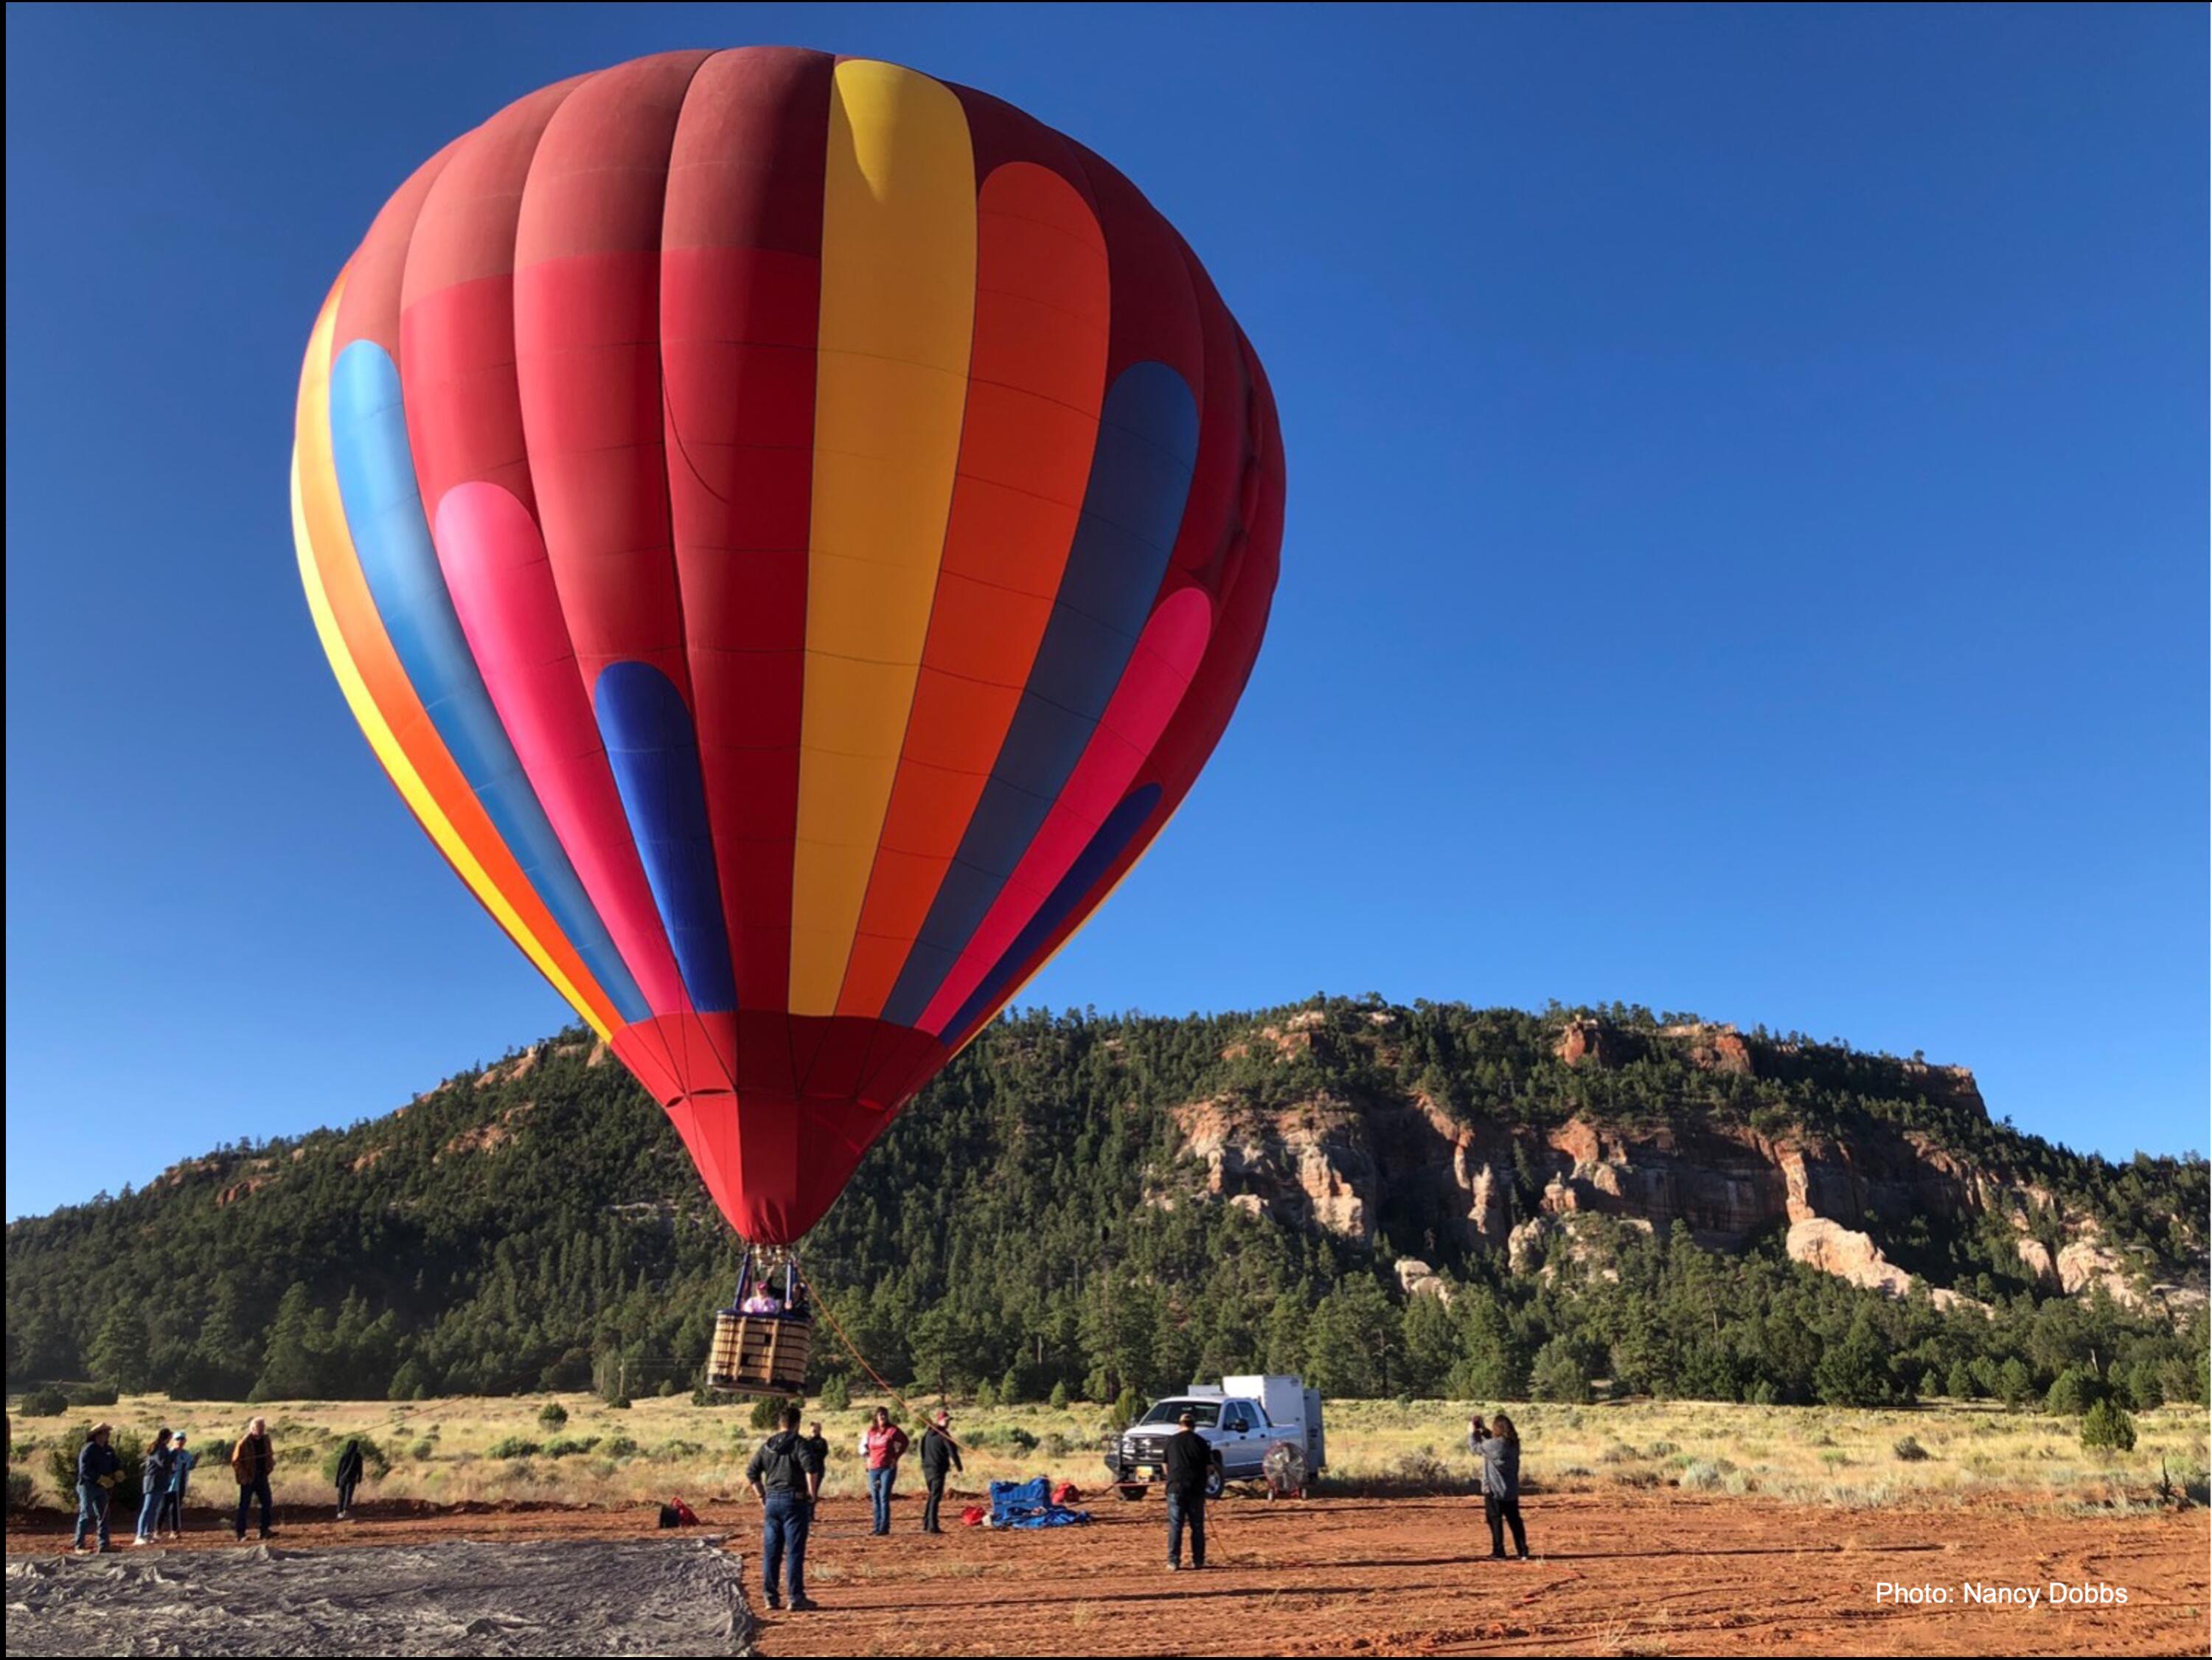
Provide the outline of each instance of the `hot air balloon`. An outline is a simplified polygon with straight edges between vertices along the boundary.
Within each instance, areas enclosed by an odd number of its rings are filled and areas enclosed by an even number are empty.
[[[1048,960],[1140,856],[1188,793],[1235,708],[1261,643],[1277,573],[1285,475],[1274,405],[1258,359],[1188,246],[1126,179],[1085,148],[1000,100],[890,64],[782,48],[662,53],[558,83],[520,99],[428,159],[386,203],[333,285],[313,329],[300,387],[291,483],[299,567],[315,625],[351,711],[409,808],[483,905],[665,1109],[723,1214],[748,1242],[788,1245],[817,1222],[899,1109]]]

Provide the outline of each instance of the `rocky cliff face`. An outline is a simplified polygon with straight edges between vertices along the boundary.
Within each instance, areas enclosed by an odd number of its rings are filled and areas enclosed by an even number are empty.
[[[1364,1245],[1374,1243],[1386,1209],[1422,1219],[1427,1239],[1392,1237],[1394,1246],[1507,1255],[1517,1269],[1560,1239],[1577,1256],[1577,1219],[1607,1216],[1663,1234],[1682,1223],[1707,1248],[1736,1250],[1771,1230],[1782,1233],[1790,1256],[1862,1285],[1903,1295],[1913,1277],[1886,1254],[1879,1237],[1899,1237],[1916,1217],[1971,1222],[1995,1208],[2014,1217],[2021,1263],[2031,1278],[2071,1294],[2098,1284],[2130,1305],[2202,1299],[2191,1287],[2158,1286],[2103,1240],[2094,1217],[2065,1214],[2051,1195],[1964,1160],[1912,1131],[1882,1124],[1850,1140],[1792,1131],[1769,1134],[1739,1123],[1630,1129],[1580,1116],[1542,1130],[1475,1117],[1462,1122],[1425,1098],[1358,1100],[1327,1094],[1286,1107],[1260,1108],[1230,1098],[1193,1103],[1175,1110],[1184,1154],[1202,1166],[1202,1195]],[[1571,1067],[1611,1069],[1632,1063],[1639,1043],[1669,1043],[1705,1070],[1753,1076],[1761,1057],[1733,1027],[1675,1026],[1628,1037],[1592,1020],[1566,1025],[1555,1053]],[[1896,1061],[1927,1094],[1987,1117],[1971,1072]],[[1290,1056],[1317,1040],[1312,1029],[1263,1029],[1250,1043]],[[2033,1214],[2068,1241],[2055,1255],[2028,1231]],[[1944,1303],[1969,1300],[1938,1286]]]

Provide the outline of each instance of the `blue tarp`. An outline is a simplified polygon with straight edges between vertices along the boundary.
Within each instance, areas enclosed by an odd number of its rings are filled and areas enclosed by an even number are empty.
[[[992,1481],[989,1489],[991,1512],[988,1525],[995,1528],[1040,1529],[1086,1523],[1091,1520],[1088,1511],[1068,1509],[1052,1503],[1048,1480],[1042,1477],[1022,1482]]]

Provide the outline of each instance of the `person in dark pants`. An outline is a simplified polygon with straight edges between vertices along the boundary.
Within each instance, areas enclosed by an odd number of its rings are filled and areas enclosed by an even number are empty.
[[[264,1540],[273,1536],[273,1506],[270,1485],[274,1460],[273,1447],[264,1417],[256,1416],[250,1420],[246,1434],[235,1444],[230,1460],[240,1492],[234,1526],[235,1537],[244,1541],[250,1500],[258,1498],[261,1519],[259,1536]]]
[[[88,1533],[96,1528],[98,1552],[110,1551],[109,1506],[112,1493],[122,1473],[122,1462],[110,1444],[112,1426],[104,1423],[94,1425],[77,1456],[76,1482],[79,1507],[71,1550],[83,1550]]]
[[[830,1453],[830,1444],[823,1434],[820,1422],[814,1421],[808,1424],[805,1435],[803,1438],[814,1454],[822,1481],[826,1483],[828,1462]]]
[[[761,1444],[747,1467],[746,1481],[763,1505],[763,1556],[765,1597],[769,1609],[781,1609],[779,1577],[787,1562],[790,1609],[806,1612],[817,1607],[805,1595],[804,1574],[805,1549],[814,1505],[818,1496],[823,1468],[811,1438],[799,1435],[800,1414],[797,1407],[787,1407],[781,1414],[780,1432]]]
[[[364,1472],[365,1461],[357,1439],[349,1439],[340,1455],[335,1471],[337,1494],[336,1520],[349,1520],[353,1496]]]
[[[1488,1426],[1489,1435],[1475,1443],[1474,1450],[1482,1462],[1482,1487],[1493,1560],[1504,1559],[1504,1529],[1510,1525],[1518,1558],[1525,1560],[1530,1557],[1519,1508],[1519,1446],[1517,1432],[1510,1417],[1498,1413]]]
[[[920,1462],[926,1485],[926,1499],[921,1530],[932,1534],[940,1534],[939,1510],[949,1472],[963,1470],[959,1448],[950,1434],[949,1413],[940,1408],[924,1432],[920,1446]]]
[[[1168,1441],[1164,1456],[1169,1560],[1171,1569],[1181,1570],[1183,1533],[1187,1524],[1190,1535],[1192,1568],[1203,1569],[1206,1565],[1205,1506],[1208,1480],[1220,1462],[1218,1453],[1195,1430],[1195,1414],[1188,1409],[1180,1415],[1178,1432]]]
[[[188,1488],[191,1472],[197,1462],[197,1455],[186,1447],[186,1434],[180,1431],[173,1438],[171,1446],[174,1457],[169,1485],[165,1496],[160,1521],[174,1537],[181,1538],[183,1506]],[[162,1529],[157,1526],[157,1535]]]

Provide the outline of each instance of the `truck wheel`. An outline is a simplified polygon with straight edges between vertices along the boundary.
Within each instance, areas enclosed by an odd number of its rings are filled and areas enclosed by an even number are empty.
[[[1222,1497],[1225,1484],[1224,1475],[1218,1470],[1212,1470],[1208,1473],[1205,1487],[1205,1494],[1209,1500],[1217,1499]]]
[[[1118,1497],[1124,1501],[1142,1501],[1146,1490],[1142,1485],[1125,1484],[1116,1486],[1115,1490]]]

